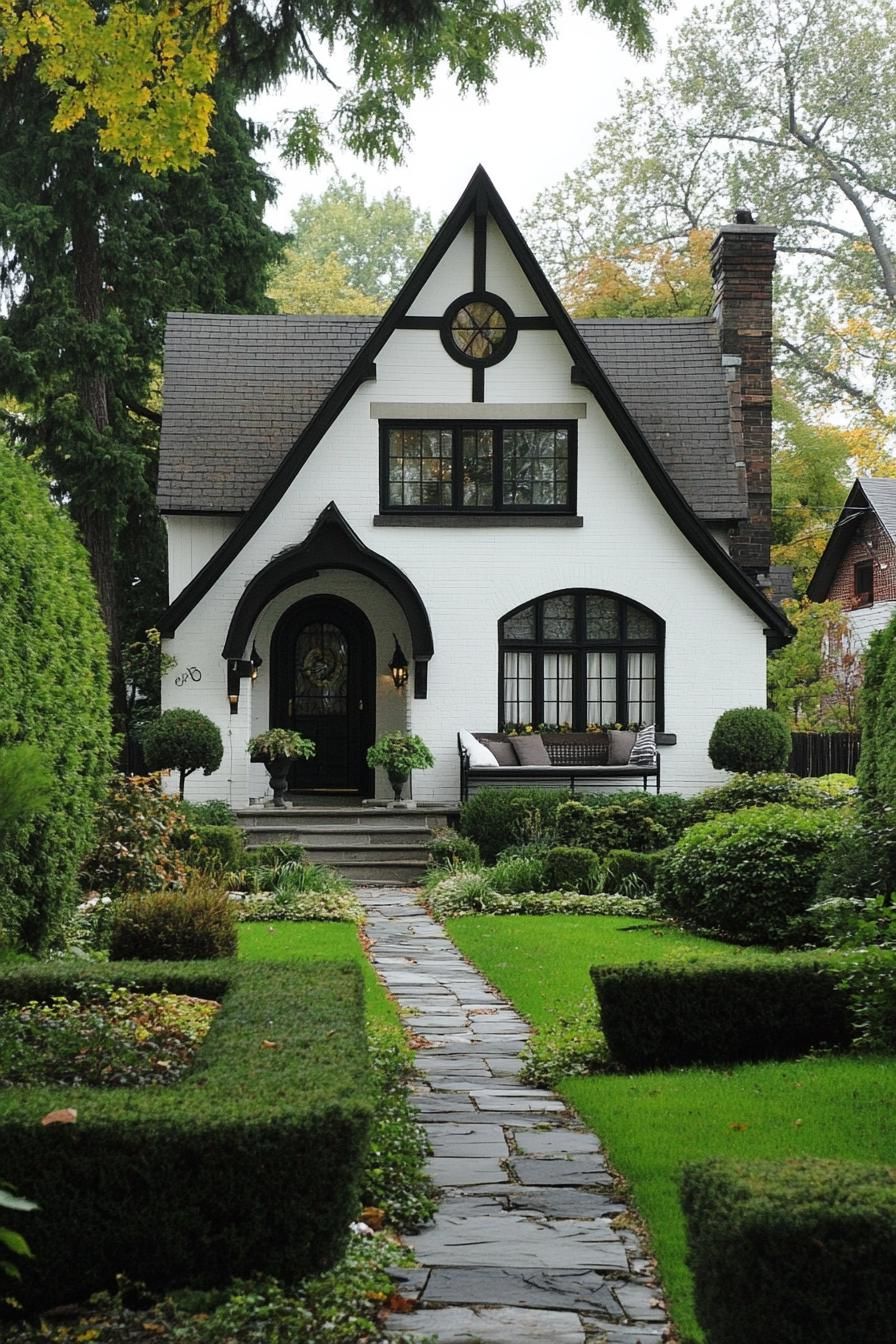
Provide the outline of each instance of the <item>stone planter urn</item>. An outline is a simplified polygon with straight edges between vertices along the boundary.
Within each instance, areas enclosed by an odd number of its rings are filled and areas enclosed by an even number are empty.
[[[398,771],[388,770],[387,774],[390,785],[393,789],[395,802],[400,802],[402,797],[402,792],[409,776],[408,773],[402,773]]]
[[[270,729],[250,740],[247,745],[251,761],[264,764],[268,773],[274,797],[273,806],[283,808],[287,806],[284,796],[288,788],[288,775],[290,763],[295,758],[310,758],[315,753],[315,745],[295,731],[287,729]]]
[[[274,795],[273,806],[282,808],[287,806],[284,797],[288,787],[288,780],[289,758],[285,756],[279,756],[272,758],[262,758],[262,762],[268,772],[270,785]]]

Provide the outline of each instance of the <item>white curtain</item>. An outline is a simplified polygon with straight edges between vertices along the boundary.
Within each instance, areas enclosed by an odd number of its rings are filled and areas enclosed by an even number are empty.
[[[642,726],[654,723],[656,718],[656,655],[652,652],[631,652],[627,656],[628,721]]]
[[[548,653],[544,655],[543,670],[543,713],[545,722],[559,724],[572,722],[573,714],[573,655],[569,653]]]
[[[503,696],[505,721],[509,723],[528,723],[532,721],[532,653],[505,651],[504,656],[504,691]]]
[[[617,656],[615,652],[588,652],[586,668],[586,723],[608,724],[617,720]]]

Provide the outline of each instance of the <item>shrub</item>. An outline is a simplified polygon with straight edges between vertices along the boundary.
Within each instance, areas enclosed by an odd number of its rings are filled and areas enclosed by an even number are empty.
[[[891,811],[875,802],[863,801],[855,814],[846,821],[841,832],[827,851],[819,877],[817,892],[818,901],[843,900],[850,901],[858,913],[867,900],[888,895],[896,889],[896,820]]]
[[[435,1188],[426,1175],[427,1136],[412,1107],[407,1087],[414,1075],[414,1060],[401,1029],[378,1025],[369,1030],[368,1039],[374,1106],[369,1145],[361,1196],[364,1203],[382,1210],[391,1226],[400,1231],[413,1231],[431,1218],[436,1208]]]
[[[365,916],[364,908],[350,891],[342,889],[318,891],[275,890],[247,896],[234,902],[237,919],[241,922],[304,922],[311,921],[363,923]]]
[[[160,792],[158,778],[115,775],[97,811],[96,843],[81,865],[80,882],[85,890],[113,896],[130,893],[157,890],[167,886],[182,886],[187,878],[182,848],[188,837],[180,811],[174,799]]]
[[[585,894],[593,894],[598,890],[600,883],[601,867],[596,855],[589,849],[579,846],[557,846],[548,851],[545,858],[544,873],[546,885],[551,889],[576,891]]]
[[[0,750],[0,840],[4,840],[17,828],[26,824],[36,815],[47,809],[52,792],[52,778],[40,752],[36,747],[20,744]]]
[[[501,857],[496,864],[487,874],[495,891],[505,894],[514,894],[543,891],[548,884],[545,858],[540,856],[517,856]]]
[[[538,1029],[526,1042],[521,1053],[522,1067],[519,1081],[530,1086],[555,1088],[563,1077],[586,1076],[597,1072],[607,1065],[609,1057],[595,1002],[591,999],[582,1001],[573,1012],[560,1015],[548,1025]]]
[[[888,950],[867,947],[856,950],[847,956],[841,984],[849,998],[855,1034],[854,1045],[861,1049],[896,1052],[896,957],[892,942]],[[893,910],[892,904],[889,908],[891,933],[896,933],[896,922],[892,920]]]
[[[726,711],[717,720],[710,737],[708,753],[714,768],[752,774],[768,771],[780,771],[784,769],[791,753],[791,736],[786,721],[775,712],[764,708],[748,707]]]
[[[649,893],[654,891],[658,872],[668,853],[667,849],[645,853],[624,849],[617,849],[609,851],[604,862],[604,889],[614,890],[627,879],[637,879]]]
[[[151,994],[161,989],[223,1001],[191,1072],[169,1088],[78,1089],[76,1124],[41,1126],[36,1119],[60,1107],[57,1086],[0,1089],[0,1148],[19,1182],[41,1207],[23,1225],[34,1251],[15,1293],[31,1308],[76,1301],[99,1289],[113,1287],[119,1273],[157,1288],[216,1285],[236,1277],[266,1274],[294,1280],[320,1270],[339,1257],[357,1210],[369,1123],[362,981],[356,967],[325,963],[229,963],[182,964],[15,967],[0,976],[0,998],[19,1003],[72,992],[72,982],[127,984]],[[259,1196],[276,1190],[276,1200]]]
[[[534,839],[555,838],[557,809],[570,798],[567,790],[501,787],[480,789],[461,807],[460,832],[478,844],[484,862],[493,863],[501,851],[510,843],[526,843]]]
[[[124,897],[113,908],[109,956],[114,960],[177,961],[216,959],[235,955],[236,949],[236,917],[233,901],[219,888],[195,878],[183,891],[162,891]]]
[[[857,776],[844,773],[832,773],[826,775],[815,777],[812,781],[819,790],[827,796],[838,801],[853,797],[857,792]]]
[[[212,799],[199,802],[181,800],[179,804],[181,813],[189,824],[194,827],[205,825],[214,826],[232,825],[234,818],[233,810],[225,800]]]
[[[265,868],[276,869],[290,863],[303,863],[305,859],[305,851],[302,845],[291,843],[282,843],[280,844],[265,844],[247,849],[243,857],[243,862],[246,867],[253,868]]]
[[[434,832],[430,845],[430,860],[431,866],[439,868],[454,866],[473,866],[480,862],[479,846],[474,841],[451,828],[445,828]]]
[[[860,704],[862,747],[857,769],[858,788],[863,797],[886,807],[896,807],[896,619],[891,619],[886,627],[873,633],[866,649],[863,686]]]
[[[239,870],[243,865],[246,857],[244,832],[234,824],[218,825],[193,825],[186,850],[187,860],[192,867],[212,873]]]
[[[814,1158],[797,1158],[782,1162],[732,1162],[717,1158],[684,1167],[681,1187],[697,1317],[713,1344],[754,1344],[763,1340],[802,1344],[865,1344],[882,1336],[881,1323],[892,1318],[893,1282],[896,1271],[896,1174],[892,1169]]]
[[[159,718],[146,725],[142,735],[142,745],[147,768],[152,771],[177,770],[179,779],[178,795],[183,800],[185,779],[200,768],[206,776],[212,774],[220,765],[223,755],[223,744],[220,731],[215,723],[200,711],[187,709],[170,709],[163,712]]]
[[[730,1063],[793,1057],[818,1046],[847,1047],[853,1035],[847,994],[840,984],[843,966],[832,959],[825,960],[756,954],[712,965],[678,965],[647,963],[623,967],[592,967],[591,974],[600,1007],[601,1023],[612,1057],[628,1069],[647,1069],[703,1063]]]
[[[669,834],[665,827],[651,815],[651,806],[645,794],[632,794],[614,802],[594,807],[578,801],[567,802],[557,811],[557,837],[569,844],[583,845],[601,856],[613,849],[648,851],[661,849],[669,842]]]
[[[38,752],[51,782],[44,803],[6,835],[0,851],[0,928],[10,941],[39,953],[53,940],[78,902],[77,869],[92,841],[94,813],[112,766],[107,644],[86,554],[65,511],[50,501],[48,488],[29,465],[7,449],[0,446],[0,533],[4,537],[0,564],[0,749],[24,744]]]
[[[657,874],[656,892],[663,909],[689,927],[717,932],[736,941],[785,944],[798,932],[797,924],[814,901],[815,889],[826,852],[843,829],[841,819],[835,811],[803,811],[782,805],[773,805],[721,815],[691,827],[669,851]]]
[[[484,874],[471,874],[482,880],[475,885],[456,881],[454,876],[445,878],[428,890],[427,900],[435,916],[440,919],[481,914],[496,915],[584,915],[650,918],[656,915],[655,902],[647,897],[643,899],[604,894],[586,895],[567,891],[531,892],[514,895],[505,895],[489,889]]]
[[[816,781],[778,772],[765,772],[756,774],[738,774],[722,785],[708,789],[689,800],[690,824],[720,813],[731,813],[745,808],[780,803],[809,810],[816,810],[833,805],[831,795],[822,790]]]

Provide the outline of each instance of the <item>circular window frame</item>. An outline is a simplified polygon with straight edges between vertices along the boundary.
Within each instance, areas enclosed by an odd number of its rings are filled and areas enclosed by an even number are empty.
[[[487,368],[500,362],[510,354],[515,344],[519,328],[515,315],[507,303],[497,295],[487,291],[472,291],[460,296],[451,303],[444,313],[440,327],[440,335],[443,346],[450,357],[463,366],[470,368]],[[490,355],[483,357],[467,354],[459,349],[452,336],[453,322],[459,310],[473,303],[487,303],[499,312],[506,324],[506,335],[499,348]]]

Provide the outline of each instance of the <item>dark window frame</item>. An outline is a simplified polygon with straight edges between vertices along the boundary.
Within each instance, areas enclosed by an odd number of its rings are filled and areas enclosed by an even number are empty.
[[[607,590],[575,588],[566,588],[534,596],[502,615],[498,622],[498,726],[510,721],[505,715],[504,696],[504,656],[506,652],[528,652],[532,654],[532,723],[546,722],[544,712],[543,654],[553,652],[573,654],[573,732],[587,729],[587,654],[593,652],[614,652],[616,656],[616,715],[613,721],[625,724],[627,717],[619,712],[627,706],[626,653],[647,652],[655,654],[655,723],[658,731],[663,730],[665,721],[664,686],[666,624],[656,612],[623,594]],[[619,616],[619,636],[612,639],[586,639],[586,600],[589,596],[609,598],[616,602]],[[574,638],[570,640],[544,640],[544,604],[551,599],[570,595],[574,598]],[[537,611],[534,639],[505,639],[503,633],[504,622],[533,605]],[[627,606],[643,613],[656,623],[656,639],[627,639]]]
[[[856,562],[853,568],[853,586],[855,605],[860,606],[874,605],[874,561],[869,559]],[[868,580],[863,583],[860,575]]]
[[[454,361],[468,368],[489,368],[505,359],[511,352],[516,342],[519,327],[514,313],[501,297],[486,290],[474,290],[459,296],[446,310],[440,322],[440,339],[445,350]],[[463,308],[480,303],[486,304],[498,311],[505,322],[505,337],[491,355],[482,357],[464,353],[454,342],[452,329],[455,317]]]
[[[446,514],[485,516],[500,514],[518,516],[533,515],[575,515],[577,506],[578,423],[574,420],[512,419],[504,420],[478,417],[470,420],[450,421],[438,419],[393,419],[380,421],[380,513],[385,514],[423,515]],[[398,430],[434,430],[452,432],[452,501],[450,505],[408,505],[391,503],[389,497],[389,433]],[[504,504],[503,499],[504,475],[504,433],[522,429],[564,431],[567,435],[567,500],[561,504]],[[471,506],[463,504],[463,433],[486,429],[495,433],[492,468],[492,504]]]

